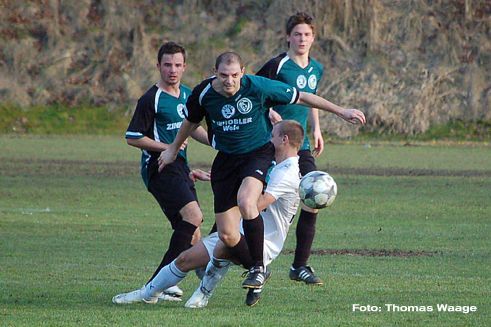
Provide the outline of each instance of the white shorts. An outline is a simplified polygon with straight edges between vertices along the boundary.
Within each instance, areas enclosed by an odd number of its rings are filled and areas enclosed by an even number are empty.
[[[278,250],[274,247],[272,243],[265,239],[264,246],[264,263],[267,267],[279,254]],[[210,258],[212,258],[214,249],[219,239],[217,231],[201,239],[207,251]]]
[[[219,239],[218,234],[217,232],[214,232],[203,238],[201,240],[203,243],[208,253],[210,260],[213,256],[213,252],[216,245]]]

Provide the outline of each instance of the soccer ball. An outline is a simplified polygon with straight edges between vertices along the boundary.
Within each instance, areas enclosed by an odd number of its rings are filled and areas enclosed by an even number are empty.
[[[320,171],[312,171],[302,177],[299,188],[299,193],[301,201],[307,206],[313,209],[320,209],[331,205],[334,201],[337,194],[337,185],[333,178],[328,173]]]

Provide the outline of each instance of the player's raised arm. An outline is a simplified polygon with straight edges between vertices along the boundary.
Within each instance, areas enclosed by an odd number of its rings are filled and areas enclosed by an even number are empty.
[[[171,163],[176,159],[178,152],[182,145],[191,134],[195,130],[199,124],[190,122],[186,119],[184,119],[174,141],[168,146],[167,150],[162,152],[158,159],[159,169],[159,173],[167,165]]]
[[[297,103],[298,104],[304,105],[333,113],[350,123],[355,124],[359,123],[364,124],[366,123],[366,119],[364,113],[357,109],[346,109],[335,104],[323,98],[311,93],[299,92],[299,97]]]

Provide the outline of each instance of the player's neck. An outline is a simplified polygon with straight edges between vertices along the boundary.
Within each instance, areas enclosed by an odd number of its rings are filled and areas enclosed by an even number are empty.
[[[157,84],[157,86],[165,92],[176,97],[178,97],[180,94],[180,83],[173,84],[169,84],[162,82],[164,81],[159,81]]]
[[[297,151],[293,149],[286,149],[282,151],[278,151],[278,149],[275,153],[275,158],[276,164],[278,164],[292,157],[296,157],[298,151]]]
[[[309,54],[308,52],[304,54],[297,54],[293,51],[290,48],[287,53],[288,57],[292,60],[299,66],[303,68],[307,67],[309,63]]]
[[[218,93],[223,96],[227,98],[232,97],[236,95],[240,88],[240,87],[235,90],[233,94],[225,92],[222,85],[219,83],[217,79],[214,79],[211,84],[213,89]]]

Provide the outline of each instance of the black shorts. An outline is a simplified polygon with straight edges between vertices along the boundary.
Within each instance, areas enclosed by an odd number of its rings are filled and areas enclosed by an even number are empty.
[[[312,171],[318,170],[315,163],[315,159],[312,155],[310,150],[301,150],[298,152],[299,160],[299,168],[301,175],[302,176],[303,176]]]
[[[174,162],[168,165],[159,173],[154,165],[158,165],[156,162],[152,163],[152,167],[148,185],[148,190],[155,198],[170,222],[174,230],[182,218],[179,212],[184,206],[193,201],[197,201],[197,195],[194,183],[189,177],[190,170],[183,158],[178,156]]]
[[[211,171],[211,183],[214,196],[214,209],[215,213],[221,213],[226,211],[233,207],[237,206],[237,194],[243,180],[247,177],[254,177],[264,183],[268,170],[274,159],[274,147],[272,143],[268,143],[255,150],[245,154],[235,155],[218,152],[213,163]]]

